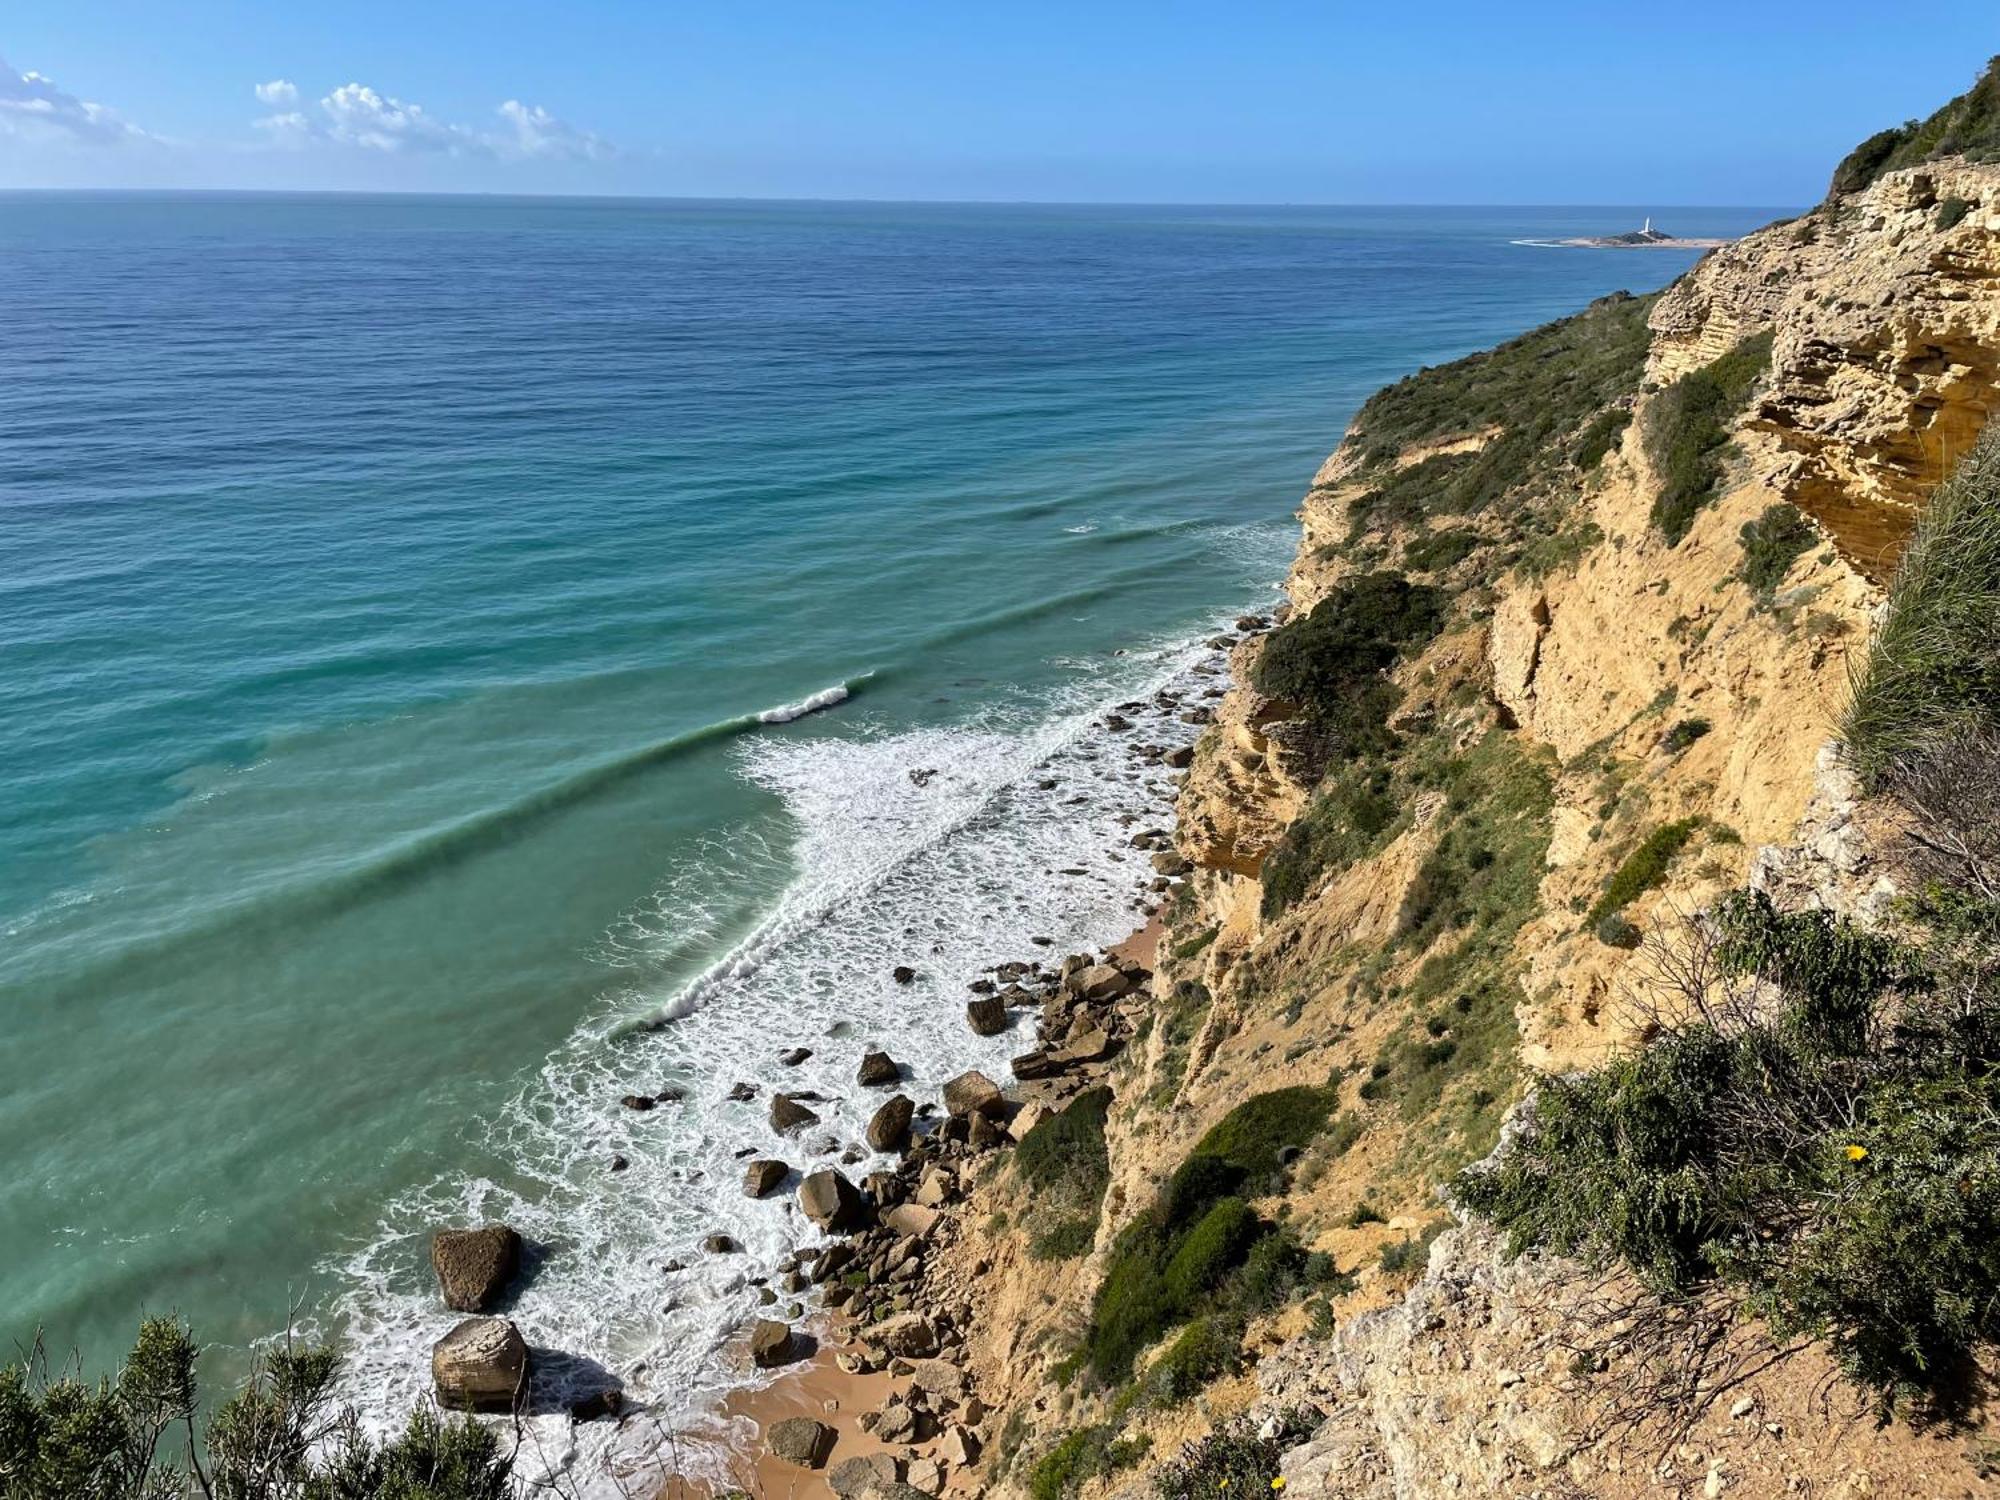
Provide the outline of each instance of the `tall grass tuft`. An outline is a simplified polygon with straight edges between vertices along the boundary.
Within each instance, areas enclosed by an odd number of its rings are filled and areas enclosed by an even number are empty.
[[[1851,763],[1870,789],[1880,788],[1895,772],[1949,742],[2000,730],[2000,424],[1991,425],[1930,500],[1892,584],[1886,613],[1855,676],[1842,728]]]

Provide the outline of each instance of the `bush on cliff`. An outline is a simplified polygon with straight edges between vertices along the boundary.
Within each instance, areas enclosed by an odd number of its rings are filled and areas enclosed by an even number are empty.
[[[1766,508],[1758,518],[1743,525],[1738,533],[1744,556],[1741,577],[1758,596],[1768,596],[1783,582],[1794,562],[1819,540],[1818,534],[1804,515],[1791,505],[1782,502]]]
[[[1949,102],[1929,117],[1876,133],[1856,147],[1836,168],[1829,190],[1831,198],[1861,191],[1887,173],[1956,154],[1977,161],[2000,160],[2000,57],[1992,59],[1970,90]]]
[[[1571,459],[1583,470],[1600,462],[1616,427],[1603,421],[1603,410],[1638,389],[1649,340],[1646,319],[1656,299],[1618,293],[1594,303],[1584,311],[1442,367],[1427,368],[1376,393],[1356,415],[1352,438],[1390,511],[1402,506],[1430,515],[1479,513],[1517,496],[1541,497]],[[1393,465],[1407,449],[1489,432],[1493,434],[1474,452],[1440,456],[1401,470]]]
[[[1652,508],[1652,521],[1671,546],[1685,538],[1697,513],[1712,501],[1723,476],[1723,455],[1732,422],[1767,367],[1773,342],[1769,331],[1743,340],[1731,352],[1688,374],[1658,394],[1649,407],[1645,429],[1646,448],[1659,475],[1660,489]]]
[[[1343,581],[1307,615],[1292,619],[1269,635],[1251,673],[1259,691],[1298,706],[1311,740],[1310,752],[1320,768],[1340,757],[1377,753],[1391,742],[1386,721],[1400,695],[1383,674],[1405,653],[1422,647],[1442,628],[1446,615],[1446,596],[1436,588],[1411,583],[1399,573],[1365,573]]]
[[[1934,494],[1900,563],[1884,618],[1871,641],[1842,726],[1849,758],[1868,786],[1881,789],[1903,779],[1953,743],[1978,742],[2000,732],[2000,560],[2000,424],[1992,425]]]
[[[1287,1295],[1306,1279],[1306,1257],[1293,1245],[1259,1253],[1278,1231],[1255,1215],[1243,1197],[1272,1187],[1289,1148],[1302,1148],[1320,1133],[1337,1101],[1337,1090],[1292,1087],[1246,1100],[1210,1130],[1171,1176],[1156,1202],[1118,1236],[1098,1291],[1083,1354],[1100,1380],[1112,1385],[1126,1380],[1138,1356],[1167,1330],[1197,1315],[1261,1310],[1280,1288]]]
[[[334,1398],[339,1360],[326,1349],[285,1346],[264,1355],[246,1385],[218,1408],[199,1437],[196,1347],[187,1329],[171,1318],[144,1321],[133,1349],[115,1375],[91,1384],[67,1369],[53,1374],[39,1352],[0,1372],[0,1496],[7,1500],[145,1500],[198,1493],[234,1500],[505,1500],[516,1493],[497,1435],[467,1418],[447,1420],[420,1408],[400,1436],[378,1446]]]
[[[1335,768],[1303,815],[1293,822],[1260,871],[1263,915],[1270,919],[1313,892],[1326,878],[1374,850],[1383,835],[1395,824],[1400,810],[1391,794],[1393,777],[1388,766],[1380,761],[1357,761]]]
[[[1088,1252],[1094,1240],[1102,1200],[1111,1173],[1104,1131],[1112,1093],[1107,1087],[1087,1090],[1059,1112],[1044,1117],[1021,1141],[1013,1156],[1015,1171],[1031,1191],[1031,1254],[1042,1260],[1070,1260]]]
[[[1598,1266],[1621,1262],[1659,1294],[1730,1301],[1769,1321],[1776,1338],[1825,1338],[1850,1377],[1876,1394],[1885,1412],[1906,1399],[1941,1414],[1957,1410],[1979,1349],[2000,1337],[2000,971],[1992,942],[1968,947],[1943,934],[1919,953],[1820,911],[1780,914],[1764,894],[1743,892],[1721,903],[1710,922],[1690,934],[1697,960],[1680,965],[1677,1001],[1661,1012],[1662,1040],[1593,1072],[1543,1080],[1530,1127],[1492,1164],[1462,1173],[1454,1188],[1460,1203],[1505,1227],[1515,1248],[1544,1245]]]

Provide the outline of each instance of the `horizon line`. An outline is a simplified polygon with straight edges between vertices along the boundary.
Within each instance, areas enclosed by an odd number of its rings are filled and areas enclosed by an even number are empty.
[[[460,199],[508,202],[593,203],[699,203],[874,206],[885,207],[1021,207],[1317,209],[1322,208],[1435,209],[1643,209],[1653,200],[1622,202],[1485,202],[1330,200],[1170,200],[1059,198],[894,198],[819,196],[583,193],[387,188],[79,187],[0,187],[0,197],[288,198],[365,199]],[[1798,211],[1811,205],[1766,203],[1702,203],[1689,201],[1653,205],[1669,210]]]

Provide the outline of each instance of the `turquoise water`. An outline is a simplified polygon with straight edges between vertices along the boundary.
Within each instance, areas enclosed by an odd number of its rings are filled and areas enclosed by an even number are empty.
[[[515,1314],[531,1337],[605,1363],[675,1408],[729,1376],[725,1334],[749,1305],[743,1274],[803,1233],[782,1207],[742,1201],[732,1153],[767,1137],[762,1108],[722,1101],[737,1078],[848,1093],[861,1042],[886,1040],[925,1086],[1021,1048],[965,1035],[963,981],[1042,935],[1062,950],[1129,930],[1140,868],[1113,855],[1128,817],[1157,818],[1172,788],[1089,728],[1106,707],[1172,681],[1206,692],[1198,639],[1247,605],[1268,603],[1291,550],[1295,500],[1368,390],[1623,288],[1663,284],[1691,254],[1546,250],[1510,242],[1625,226],[1638,210],[1094,209],[196,196],[0,195],[0,996],[1,1336],[113,1352],[142,1310],[180,1309],[229,1361],[288,1314],[350,1340],[356,1394],[382,1411],[418,1391],[421,1347],[445,1327],[424,1283],[422,1233],[439,1218],[505,1212],[548,1246]],[[753,1253],[676,1282],[658,1269],[720,1227]],[[1769,212],[1652,209],[1681,233],[1740,233]],[[684,1107],[634,1118],[615,1099],[643,1083],[686,1087]],[[757,716],[841,686],[851,695],[816,714]],[[852,1139],[860,1103],[828,1105],[828,1137]],[[774,1061],[793,1042],[820,1053],[796,1076]]]

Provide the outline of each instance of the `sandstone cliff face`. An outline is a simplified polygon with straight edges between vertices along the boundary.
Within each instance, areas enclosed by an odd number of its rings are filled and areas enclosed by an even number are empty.
[[[2000,365],[2000,178],[1991,167],[1945,162],[1889,174],[1864,192],[1762,232],[1710,256],[1659,302],[1650,377],[1663,383],[1715,358],[1749,333],[1774,331],[1771,384],[1753,423],[1776,437],[1786,462],[1772,477],[1780,492],[1823,525],[1852,563],[1879,583],[1891,569],[1923,498],[1965,451],[1999,401]]]
[[[1254,1204],[1355,1277],[1317,1333],[1298,1304],[1253,1321],[1245,1344],[1256,1368],[1174,1408],[1116,1407],[1122,1431],[1148,1439],[1152,1463],[1240,1411],[1257,1420],[1309,1400],[1332,1419],[1284,1461],[1289,1494],[1306,1497],[1983,1494],[1972,1449],[1958,1437],[1878,1428],[1842,1394],[1818,1352],[1703,1387],[1681,1409],[1620,1421],[1617,1367],[1575,1369],[1568,1331],[1606,1318],[1616,1285],[1585,1286],[1546,1260],[1510,1261],[1478,1225],[1455,1226],[1435,1191],[1449,1171],[1484,1154],[1535,1073],[1587,1065],[1644,1034],[1650,954],[1604,940],[1584,916],[1647,831],[1686,822],[1688,847],[1623,916],[1669,943],[1682,916],[1747,880],[1782,899],[1872,917],[1894,895],[1851,781],[1826,749],[1892,560],[1925,493],[2000,401],[2000,167],[1947,162],[1891,174],[1859,195],[1710,255],[1652,308],[1642,385],[1619,401],[1634,417],[1591,469],[1535,502],[1534,526],[1577,540],[1551,565],[1494,569],[1489,552],[1426,574],[1456,602],[1450,627],[1395,667],[1394,727],[1421,763],[1390,824],[1276,907],[1264,889],[1275,851],[1326,794],[1278,703],[1250,684],[1264,634],[1236,648],[1234,683],[1198,748],[1180,799],[1177,846],[1195,867],[1169,918],[1141,1039],[1118,1064],[1108,1133],[1112,1178],[1092,1253],[1052,1274],[1012,1234],[996,1234],[979,1356],[983,1383],[1024,1416],[996,1494],[1023,1493],[1030,1460],[1067,1432],[1113,1419],[1111,1396],[1048,1379],[1081,1336],[1113,1242],[1210,1127],[1251,1096],[1293,1084],[1335,1088],[1346,1134],[1306,1149],[1279,1192]],[[1470,528],[1495,548],[1511,542],[1504,509],[1465,520],[1356,522],[1375,489],[1440,457],[1478,456],[1505,433],[1486,423],[1383,457],[1348,440],[1315,477],[1287,590],[1299,614],[1445,524]],[[1644,435],[1662,388],[1764,331],[1772,334],[1771,367],[1734,427],[1724,480],[1676,545],[1651,520],[1661,486]],[[1529,847],[1526,911],[1485,897],[1464,926],[1436,928],[1439,870],[1471,839],[1488,863]],[[1819,529],[1774,586],[1745,584],[1743,527],[1789,500]],[[1144,1463],[1072,1490],[1087,1496],[1150,1494]],[[1381,1252],[1440,1232],[1417,1276]],[[998,1214],[1019,1208],[1003,1175],[985,1199]],[[1502,939],[1469,964],[1482,923],[1502,922]],[[1448,773],[1484,767],[1486,793]],[[1490,1014],[1465,997],[1500,993]]]

